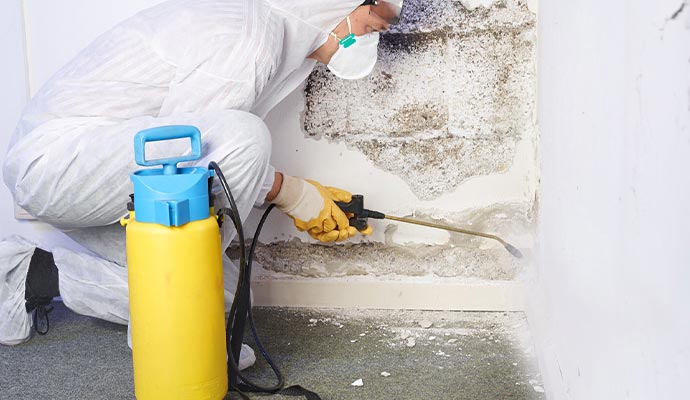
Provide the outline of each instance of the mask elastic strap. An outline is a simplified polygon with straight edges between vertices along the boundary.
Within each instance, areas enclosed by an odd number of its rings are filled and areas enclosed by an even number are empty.
[[[346,21],[348,26],[348,30],[349,34],[352,34],[351,21],[349,15],[346,17]],[[334,31],[331,31],[329,34],[337,41],[339,41],[341,40]]]
[[[342,39],[338,39],[337,35],[333,32],[331,32],[331,35],[337,40],[339,44],[345,48],[349,48],[352,44],[356,43],[356,39],[354,34],[352,32],[351,23],[349,15],[346,17],[346,21],[348,26],[348,30],[349,34],[343,38]]]

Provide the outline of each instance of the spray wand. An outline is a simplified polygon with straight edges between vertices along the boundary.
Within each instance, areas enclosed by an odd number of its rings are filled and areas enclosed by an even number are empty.
[[[351,201],[347,203],[341,202],[336,202],[336,205],[344,212],[354,214],[349,220],[350,225],[359,230],[365,229],[368,225],[367,218],[382,219],[386,219],[444,230],[454,232],[491,239],[497,241],[502,244],[509,253],[517,258],[522,258],[522,254],[517,248],[496,235],[487,233],[469,230],[462,228],[416,220],[416,219],[392,216],[376,211],[365,209],[363,195],[353,195]]]

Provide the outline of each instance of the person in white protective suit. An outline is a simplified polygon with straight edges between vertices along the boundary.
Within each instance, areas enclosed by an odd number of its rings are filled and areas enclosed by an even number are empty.
[[[129,318],[124,229],[116,223],[127,213],[125,205],[132,190],[129,175],[138,168],[133,157],[133,136],[141,130],[162,125],[182,124],[198,126],[202,134],[202,165],[215,160],[224,171],[243,220],[254,206],[271,201],[294,220],[296,226],[322,242],[344,240],[357,233],[334,201],[350,201],[349,193],[277,172],[269,163],[271,140],[263,116],[304,81],[318,61],[326,64],[336,75],[345,78],[363,78],[373,69],[377,54],[378,32],[388,28],[388,22],[369,5],[362,5],[362,0],[172,0],[141,12],[100,36],[48,81],[26,107],[11,140],[3,168],[4,181],[18,205],[42,221],[59,228],[93,253],[87,254],[56,247],[46,252],[27,240],[13,236],[0,241],[0,343],[14,346],[31,338],[32,312],[43,311],[56,295],[74,312],[126,325]],[[227,303],[231,301],[237,278],[237,269],[225,255],[223,260]],[[244,368],[255,361],[251,349],[244,346],[239,367]],[[231,224],[223,224],[223,250],[234,236]],[[357,42],[346,48],[341,43],[352,32]],[[185,150],[173,144],[164,152],[171,155]],[[153,148],[149,157],[157,158]]]

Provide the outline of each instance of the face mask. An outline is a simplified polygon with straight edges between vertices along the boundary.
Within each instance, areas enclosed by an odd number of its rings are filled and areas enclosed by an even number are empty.
[[[377,60],[379,36],[379,32],[373,32],[356,38],[352,33],[339,41],[339,47],[327,65],[328,69],[336,76],[343,79],[360,79],[368,75],[373,69]],[[349,17],[347,18],[348,26],[351,33]]]

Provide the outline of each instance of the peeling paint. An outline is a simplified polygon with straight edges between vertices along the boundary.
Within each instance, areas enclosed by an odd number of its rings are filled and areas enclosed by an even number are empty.
[[[485,8],[490,7],[497,1],[495,0],[459,0],[462,5],[469,10],[473,10],[480,6]]]
[[[426,128],[431,129],[441,129],[448,121],[448,110],[446,106],[432,103],[420,104],[409,104],[402,106],[402,109],[391,116],[388,121],[393,128],[389,135],[396,137],[400,137],[409,136],[414,133]]]
[[[394,173],[403,178],[418,198],[426,200],[433,199],[456,188],[469,178],[503,172],[512,165],[516,144],[522,138],[536,135],[533,117],[535,106],[534,40],[535,17],[525,3],[512,0],[498,1],[489,8],[483,6],[469,9],[460,2],[432,1],[408,1],[402,23],[382,35],[377,66],[369,78],[357,81],[338,80],[324,67],[317,68],[309,79],[306,90],[306,109],[302,120],[306,136],[342,142],[364,154],[380,168]]]

